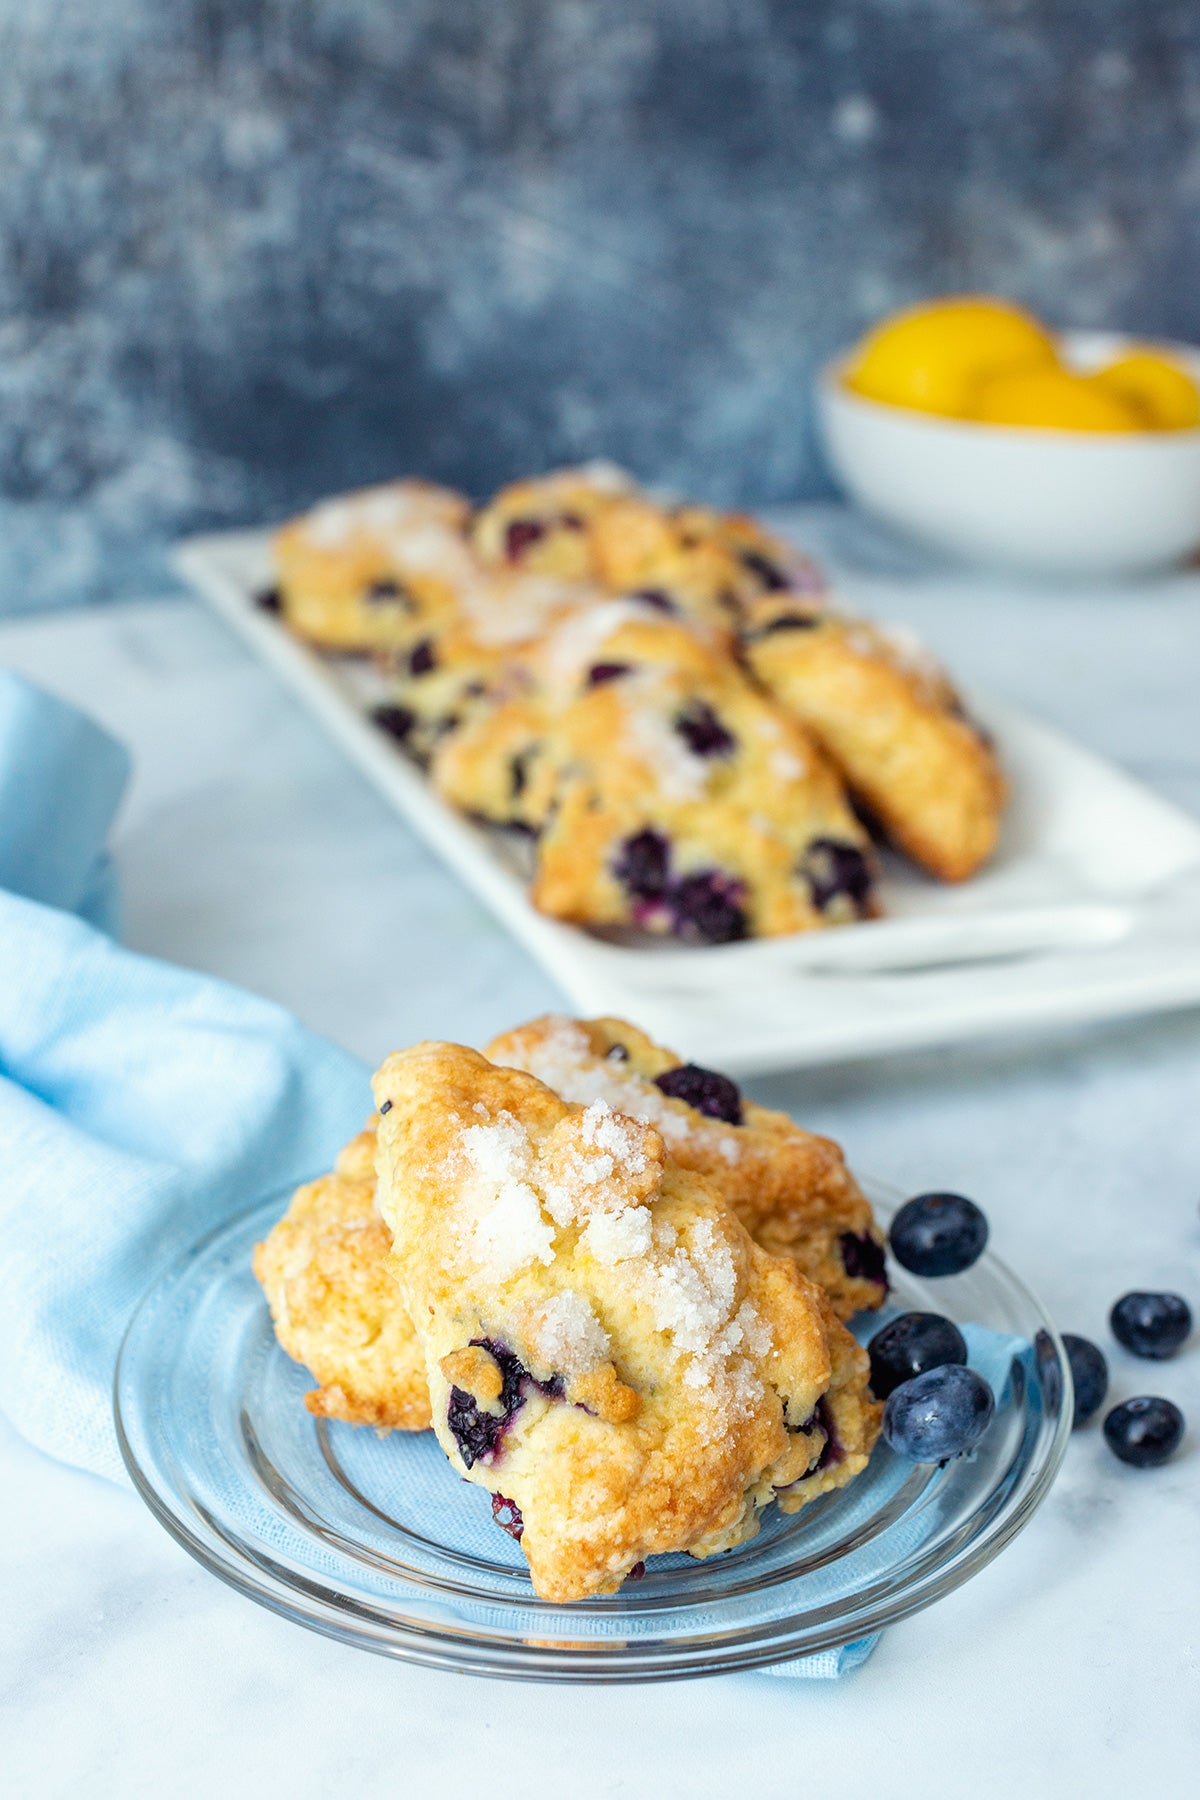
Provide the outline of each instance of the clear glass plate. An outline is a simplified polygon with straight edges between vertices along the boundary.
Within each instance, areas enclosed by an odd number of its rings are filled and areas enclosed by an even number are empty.
[[[940,1468],[907,1464],[880,1442],[867,1471],[844,1492],[828,1495],[788,1518],[771,1507],[755,1540],[704,1563],[683,1555],[657,1558],[616,1596],[563,1607],[534,1596],[519,1547],[491,1523],[488,1493],[457,1481],[431,1433],[387,1435],[311,1418],[302,1402],[312,1379],[279,1349],[249,1258],[286,1204],[277,1198],[204,1239],[150,1289],[128,1327],[115,1376],[115,1415],[123,1455],[139,1492],[168,1531],[203,1564],[243,1593],[305,1626],[378,1653],[463,1672],[570,1681],[648,1680],[766,1666],[855,1641],[930,1604],[984,1567],[1025,1524],[1047,1492],[1066,1449],[1073,1401],[1062,1345],[1034,1295],[990,1252],[960,1277],[925,1283],[892,1266],[895,1304],[940,1312],[1025,1341],[998,1385],[996,1417],[975,1453]],[[895,1202],[875,1189],[871,1196],[885,1221]]]

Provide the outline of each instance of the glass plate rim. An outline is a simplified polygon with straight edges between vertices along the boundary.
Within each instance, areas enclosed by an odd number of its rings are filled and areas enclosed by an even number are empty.
[[[224,1219],[172,1259],[144,1290],[124,1330],[113,1375],[112,1411],[120,1454],[135,1491],[159,1524],[194,1560],[228,1586],[272,1612],[321,1635],[397,1661],[490,1678],[607,1684],[698,1678],[719,1673],[754,1671],[839,1648],[896,1624],[942,1599],[989,1564],[1028,1524],[1057,1478],[1070,1437],[1073,1396],[1069,1363],[1058,1331],[1035,1291],[989,1246],[980,1260],[1038,1320],[1034,1340],[1042,1357],[1049,1349],[1058,1373],[1058,1405],[1038,1463],[1020,1472],[1018,1499],[1006,1494],[979,1535],[939,1556],[926,1546],[901,1592],[880,1596],[860,1610],[856,1601],[837,1600],[801,1614],[708,1633],[696,1632],[683,1644],[656,1639],[596,1640],[574,1646],[482,1639],[471,1628],[395,1619],[328,1588],[250,1551],[210,1526],[212,1543],[176,1509],[141,1463],[127,1427],[121,1399],[128,1359],[144,1320],[193,1263],[223,1240],[269,1224],[290,1198],[290,1189]],[[903,1197],[891,1183],[859,1174],[860,1183],[885,1223]],[[823,1612],[832,1615],[823,1625],[813,1623]]]

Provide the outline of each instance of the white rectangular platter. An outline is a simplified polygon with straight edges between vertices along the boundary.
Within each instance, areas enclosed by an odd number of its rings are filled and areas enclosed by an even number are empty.
[[[387,697],[382,679],[367,661],[323,656],[296,640],[257,599],[272,582],[268,532],[236,532],[189,538],[175,552],[177,570],[272,668],[385,797],[543,965],[581,1012],[622,1014],[694,1060],[746,1074],[875,1053],[1200,1003],[1200,823],[1079,746],[1017,712],[972,694],[971,710],[996,737],[1014,793],[999,853],[982,875],[959,887],[944,887],[889,859],[881,886],[885,918],[812,934],[712,947],[613,943],[543,916],[530,905],[517,848],[447,808],[396,744],[371,721],[371,708]]]

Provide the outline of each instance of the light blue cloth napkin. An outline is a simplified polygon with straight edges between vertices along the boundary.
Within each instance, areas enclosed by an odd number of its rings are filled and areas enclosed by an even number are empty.
[[[110,1384],[123,1329],[137,1301],[159,1272],[220,1223],[326,1169],[371,1108],[367,1069],[272,1004],[218,981],[126,952],[100,928],[114,919],[112,874],[103,847],[129,771],[126,753],[100,728],[57,700],[0,670],[0,1295],[0,1407],[29,1440],[52,1456],[115,1480],[125,1479],[111,1418]],[[788,1677],[836,1679],[862,1664],[878,1640],[870,1638],[764,1671]],[[1010,1344],[985,1335],[972,1345],[972,1361],[993,1380],[1009,1368]],[[478,1495],[448,1480],[438,1495],[442,1507],[468,1506]]]

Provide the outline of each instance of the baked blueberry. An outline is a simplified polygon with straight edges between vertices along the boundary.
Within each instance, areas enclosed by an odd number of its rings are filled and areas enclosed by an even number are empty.
[[[279,614],[282,608],[282,594],[280,588],[276,586],[264,590],[258,593],[255,598],[255,603],[259,610],[272,614]]]
[[[1104,1437],[1109,1447],[1120,1460],[1134,1467],[1156,1467],[1167,1461],[1179,1446],[1185,1431],[1185,1417],[1174,1403],[1162,1397],[1138,1396],[1118,1405],[1106,1415],[1103,1426]]]
[[[408,666],[410,675],[419,677],[431,672],[437,667],[437,659],[432,640],[424,639],[419,642],[410,653]]]
[[[784,591],[788,588],[789,582],[781,570],[766,556],[760,552],[749,548],[744,548],[739,551],[739,556],[743,565],[759,582],[763,591],[773,592]]]
[[[1091,1418],[1102,1404],[1108,1389],[1108,1365],[1103,1353],[1092,1341],[1074,1334],[1064,1333],[1062,1339],[1070,1367],[1074,1392],[1073,1429],[1077,1429]]]
[[[657,832],[647,829],[624,840],[614,866],[615,875],[631,893],[640,899],[659,899],[666,893],[669,877],[670,849],[667,840]]]
[[[816,612],[801,613],[797,611],[779,614],[753,635],[755,641],[784,631],[812,629],[821,623],[821,615]]]
[[[502,1380],[499,1412],[483,1411],[471,1394],[455,1386],[450,1388],[447,1421],[468,1470],[476,1461],[492,1459],[513,1417],[524,1403],[528,1389],[533,1389],[553,1398],[561,1397],[563,1390],[562,1378],[555,1377],[546,1382],[539,1382],[508,1347],[494,1340],[471,1340],[472,1346],[485,1349],[500,1368]]]
[[[618,662],[601,662],[591,666],[588,672],[586,684],[589,688],[598,686],[620,677],[629,672],[630,665]]]
[[[801,861],[800,872],[808,884],[813,906],[820,912],[826,912],[839,899],[845,899],[858,916],[865,916],[871,899],[872,871],[866,856],[856,846],[831,838],[817,838],[810,843]]]
[[[714,945],[742,940],[749,935],[747,916],[739,903],[741,892],[740,884],[713,871],[688,876],[677,882],[671,890],[670,899],[677,935]]]
[[[1132,1353],[1142,1358],[1162,1360],[1173,1356],[1187,1338],[1192,1328],[1192,1314],[1186,1301],[1175,1293],[1134,1291],[1124,1295],[1113,1306],[1110,1316],[1110,1326],[1118,1342]]]
[[[513,520],[508,526],[505,535],[505,552],[507,560],[511,562],[519,561],[526,551],[545,536],[548,528],[543,521],[531,518]]]
[[[382,577],[370,582],[365,590],[365,598],[368,604],[382,604],[392,602],[401,602],[406,608],[411,607],[411,599],[403,585],[394,578]]]
[[[497,1492],[491,1495],[492,1513],[494,1521],[516,1541],[520,1542],[524,1528],[521,1511],[514,1502]]]
[[[875,1238],[867,1234],[847,1232],[839,1236],[839,1251],[844,1269],[850,1278],[868,1281],[884,1287],[888,1286],[884,1248]]]
[[[877,1398],[885,1399],[903,1383],[932,1369],[952,1364],[966,1365],[968,1348],[961,1332],[949,1319],[937,1314],[913,1311],[902,1314],[876,1333],[868,1346],[871,1369],[871,1387]]]
[[[400,705],[385,704],[375,708],[371,715],[374,723],[402,744],[409,738],[417,722],[416,715],[410,709]]]
[[[630,1060],[630,1054],[628,1049],[623,1043],[615,1042],[608,1047],[605,1053],[605,1060],[616,1062],[626,1062]]]
[[[732,1125],[741,1125],[743,1116],[740,1091],[734,1082],[726,1076],[693,1063],[685,1063],[665,1071],[655,1078],[655,1084],[665,1095],[682,1100],[704,1115]]]
[[[930,1369],[897,1387],[886,1400],[883,1417],[883,1435],[896,1453],[918,1463],[942,1463],[975,1447],[994,1415],[994,1399],[990,1387],[974,1370],[954,1362]]]
[[[908,1201],[894,1217],[889,1235],[892,1252],[905,1268],[920,1276],[933,1277],[957,1274],[972,1266],[981,1254],[988,1240],[988,1224],[984,1212],[972,1201],[958,1194],[934,1192],[920,1195]]]
[[[672,616],[677,610],[674,602],[670,596],[662,590],[656,589],[643,589],[635,592],[631,597],[656,610]]]
[[[693,754],[700,757],[724,756],[730,754],[736,747],[736,740],[722,724],[711,706],[701,700],[696,700],[674,720],[674,729],[684,740]]]

